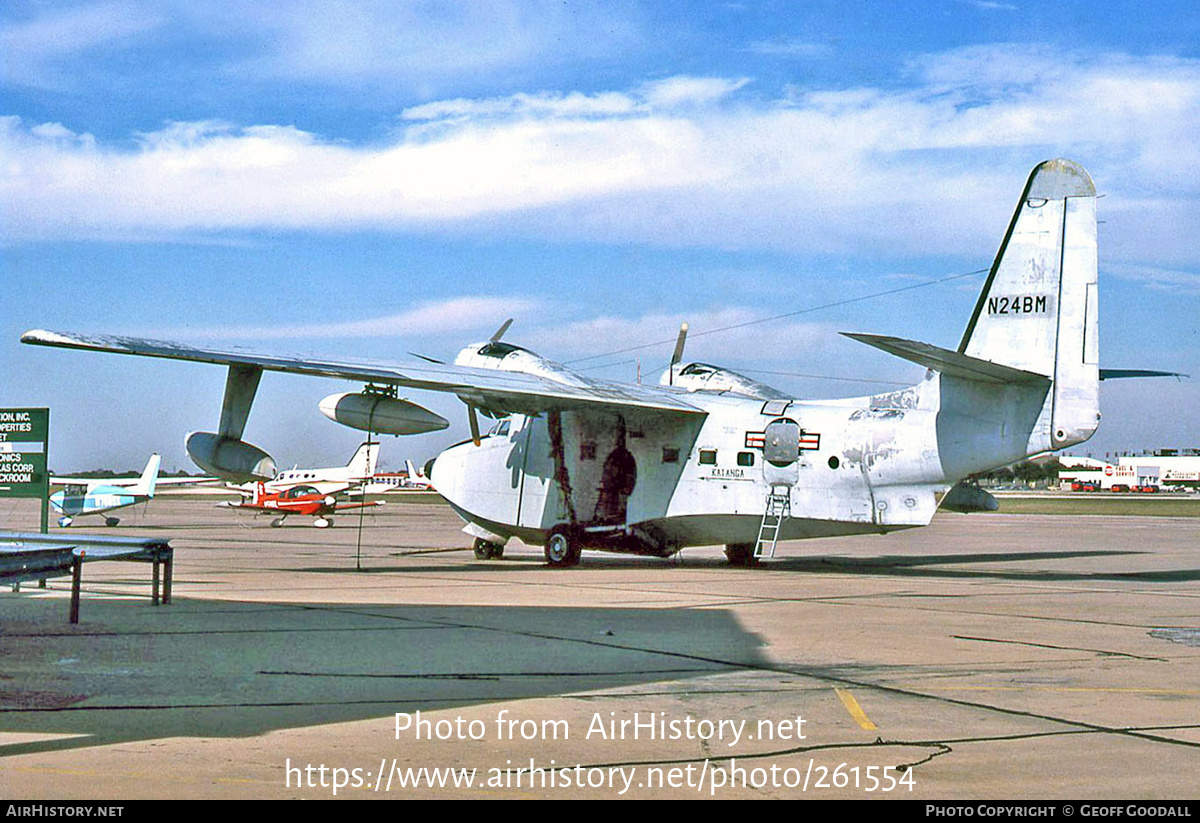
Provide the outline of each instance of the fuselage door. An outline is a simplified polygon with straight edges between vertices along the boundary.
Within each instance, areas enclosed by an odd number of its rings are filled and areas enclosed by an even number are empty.
[[[791,486],[798,482],[800,425],[790,418],[778,418],[767,425],[764,435],[764,460],[763,465],[764,477],[770,485],[782,485]]]

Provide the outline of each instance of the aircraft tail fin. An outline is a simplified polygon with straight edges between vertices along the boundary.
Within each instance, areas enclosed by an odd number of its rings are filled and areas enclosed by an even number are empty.
[[[1098,425],[1099,370],[1098,365],[1096,191],[1090,175],[1075,163],[1060,159],[1043,162],[1033,169],[960,344],[958,354],[1049,378],[1053,383],[1048,401],[1049,449],[1058,449],[1089,439]]]
[[[349,479],[364,479],[373,476],[375,472],[379,447],[379,442],[364,442],[359,447],[347,465]]]
[[[418,471],[410,459],[406,459],[406,469],[408,477],[408,482],[413,483],[422,479],[422,475]]]
[[[132,494],[153,498],[161,463],[161,456],[155,452],[150,457],[142,474],[138,481],[131,489]]]

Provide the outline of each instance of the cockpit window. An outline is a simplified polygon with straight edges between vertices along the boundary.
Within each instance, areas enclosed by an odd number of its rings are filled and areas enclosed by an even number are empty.
[[[478,351],[479,355],[500,359],[515,351],[526,351],[520,347],[503,342],[493,341],[482,346]]]
[[[697,375],[701,376],[710,375],[717,371],[716,367],[701,363],[690,363],[680,370],[680,375]]]
[[[506,417],[501,419],[494,424],[487,433],[486,436],[508,436],[511,426],[511,418]]]

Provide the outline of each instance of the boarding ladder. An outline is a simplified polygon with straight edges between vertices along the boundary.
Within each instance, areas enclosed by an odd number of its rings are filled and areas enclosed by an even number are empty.
[[[783,520],[790,516],[790,487],[782,485],[772,485],[766,501],[766,508],[761,522],[760,529],[754,552],[754,558],[773,558],[778,539],[779,533]]]

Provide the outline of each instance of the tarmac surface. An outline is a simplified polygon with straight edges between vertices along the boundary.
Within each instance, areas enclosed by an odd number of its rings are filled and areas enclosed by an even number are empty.
[[[85,565],[80,624],[68,624],[69,578],[0,593],[0,795],[33,800],[174,798],[600,798],[633,797],[990,799],[1181,799],[1200,797],[1200,522],[1194,518],[939,514],[929,528],[893,534],[781,544],[777,557],[753,569],[729,568],[718,547],[689,549],[671,561],[589,553],[575,570],[546,569],[540,548],[511,543],[502,560],[477,561],[454,513],[432,496],[407,496],[364,515],[341,516],[330,530],[293,516],[283,528],[214,507],[212,498],[161,497],[111,530],[85,520],[63,533],[166,534],[175,548],[173,603],[151,606],[148,565],[102,561]],[[29,501],[0,501],[5,529],[37,530],[36,509]]]

